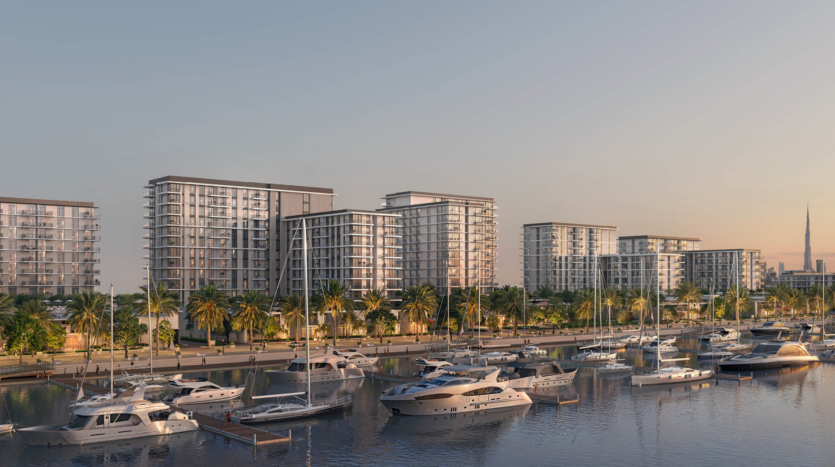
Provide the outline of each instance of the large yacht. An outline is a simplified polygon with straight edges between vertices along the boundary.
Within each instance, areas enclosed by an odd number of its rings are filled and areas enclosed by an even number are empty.
[[[334,350],[333,355],[344,358],[347,363],[351,363],[357,366],[371,366],[377,363],[380,357],[368,357],[354,349],[344,349],[342,350]]]
[[[641,348],[643,350],[652,353],[677,353],[679,352],[678,348],[672,345],[675,341],[674,337],[673,339],[660,340],[656,339],[654,340],[647,345]]]
[[[749,329],[753,336],[776,336],[782,333],[784,335],[789,335],[791,331],[783,322],[766,322],[761,326]]]
[[[165,397],[162,401],[176,405],[197,404],[201,403],[231,400],[238,398],[244,391],[246,387],[222,387],[214,383],[206,381],[197,381],[193,382],[182,380],[175,380],[170,383],[170,387],[172,391],[177,391]]]
[[[646,374],[636,375],[632,375],[631,380],[632,386],[640,386],[669,384],[683,382],[690,382],[710,379],[713,375],[713,371],[706,369],[695,369],[673,366],[660,369]]]
[[[469,358],[477,357],[477,353],[472,350],[464,348],[460,348],[456,349],[453,349],[446,351],[428,353],[427,358],[430,359],[447,361],[454,364],[468,361]]]
[[[185,414],[171,410],[168,406],[160,402],[151,402],[144,399],[144,387],[136,390],[130,398],[115,401],[111,404],[101,404],[84,406],[76,409],[70,422],[65,425],[52,425],[24,428],[16,430],[28,444],[39,445],[87,444],[91,443],[179,433],[198,430],[198,423]]]
[[[462,413],[529,405],[533,402],[525,392],[512,389],[508,383],[496,380],[501,371],[495,366],[456,365],[445,369],[447,373],[431,380],[397,386],[384,392],[380,399],[381,403],[394,415],[439,415],[451,413]]]
[[[555,362],[549,361],[536,361],[529,359],[521,359],[505,366],[498,378],[499,381],[507,381],[510,387],[516,389],[525,389],[535,387],[541,387],[560,386],[570,384],[576,375],[578,369],[563,370],[561,366]]]
[[[720,370],[739,371],[760,370],[803,366],[820,361],[818,357],[810,354],[804,346],[796,342],[781,342],[775,341],[757,344],[750,353],[738,355],[722,360],[718,363]]]
[[[268,370],[264,372],[273,384],[308,383],[308,374],[306,366],[310,366],[310,382],[314,383],[352,379],[364,377],[364,371],[353,364],[346,362],[344,358],[336,356],[311,357],[310,363],[306,365],[307,360],[303,358],[294,359],[285,370]]]

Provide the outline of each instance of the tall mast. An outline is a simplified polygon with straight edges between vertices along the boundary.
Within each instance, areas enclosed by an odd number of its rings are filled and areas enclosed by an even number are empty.
[[[821,284],[822,298],[821,311],[823,324],[822,325],[822,337],[825,333],[825,277],[824,273],[825,267],[825,255],[822,255],[821,274]],[[813,326],[814,328],[814,321]]]
[[[307,255],[306,222],[304,218],[302,220],[303,254],[304,295],[305,311],[305,343],[306,357],[307,387],[307,402],[309,407],[311,404],[311,391],[310,356],[309,333],[309,297],[308,286]]]
[[[481,327],[481,292],[480,288],[481,284],[480,263],[480,255],[481,249],[477,249],[477,259],[476,264],[477,272],[477,288],[476,286],[478,305],[478,334],[479,338],[478,345],[478,354],[480,357],[481,347],[481,333],[480,335]]]
[[[451,335],[450,330],[450,310],[451,288],[451,280],[449,272],[449,268],[447,268],[447,272],[448,292],[446,299],[447,311],[447,329],[448,333],[447,338],[447,352],[450,348]]]
[[[656,319],[657,327],[657,368],[659,372],[661,368],[661,353],[660,348],[661,344],[660,331],[660,305],[661,307],[660,298],[660,248],[657,252],[656,267],[657,303],[657,315]]]
[[[739,256],[739,252],[735,252],[734,259],[736,263],[735,271],[736,291],[736,307],[737,329],[737,344],[741,343],[740,342],[740,325],[739,302],[740,289],[739,278],[739,269],[740,265]]]
[[[151,328],[152,327],[151,320],[151,311],[150,288],[150,279],[149,264],[146,264],[146,275],[147,283],[146,287],[148,308],[148,326],[149,348],[149,354],[150,372],[153,376],[153,356]]]
[[[113,370],[114,364],[114,358],[113,349],[114,343],[113,339],[114,325],[114,305],[113,288],[112,283],[110,293],[111,297],[111,304],[110,309],[111,313],[110,326],[110,390],[110,400],[112,405],[113,400],[114,390],[113,384],[114,376]]]

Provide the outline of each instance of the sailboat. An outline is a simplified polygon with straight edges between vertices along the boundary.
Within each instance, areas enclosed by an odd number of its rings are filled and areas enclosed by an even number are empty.
[[[592,362],[608,362],[617,359],[617,353],[610,350],[604,351],[602,347],[603,343],[602,329],[601,332],[601,340],[596,343],[596,323],[598,303],[598,287],[597,252],[595,248],[594,265],[594,304],[593,317],[594,321],[593,336],[593,344],[578,348],[586,351],[572,356],[571,360],[575,361]],[[609,342],[612,342],[613,338],[609,332]],[[602,303],[600,308],[601,316],[602,323]],[[591,349],[599,349],[597,352]]]
[[[311,399],[311,367],[315,365],[320,366],[322,362],[311,361],[309,335],[309,305],[306,221],[301,219],[302,230],[305,319],[305,359],[295,359],[291,365],[305,366],[307,391],[290,393],[258,396],[252,396],[253,400],[267,399],[274,398],[279,400],[275,403],[260,405],[256,407],[237,411],[231,415],[234,422],[246,424],[292,420],[313,417],[342,410],[353,405],[351,396],[326,400],[322,402],[313,403]],[[343,368],[335,371],[357,370],[359,377],[363,376],[362,370],[354,368]],[[298,396],[307,395],[306,400]],[[335,379],[349,379],[343,376]]]
[[[649,373],[640,375],[632,374],[631,381],[632,386],[656,385],[706,380],[713,376],[713,371],[674,366],[662,368],[662,362],[686,361],[688,358],[663,359],[661,352],[661,345],[656,346],[657,358],[657,369]],[[657,328],[656,332],[659,337],[660,335],[660,251],[656,261],[656,278],[658,310],[659,316],[657,316],[656,323]]]
[[[711,333],[704,335],[700,340],[707,340],[710,344],[710,350],[705,352],[697,353],[697,359],[702,359],[717,360],[732,356],[735,354],[716,346],[724,342],[725,336],[736,335],[738,334],[732,329],[723,329],[718,332],[715,331],[715,327],[712,325]],[[713,295],[713,287],[711,287],[710,300],[711,321],[713,324],[715,315]],[[733,334],[730,333],[732,330]]]
[[[735,254],[734,259],[735,265],[736,285],[737,289],[736,296],[736,318],[737,322],[736,343],[724,347],[722,350],[732,352],[740,352],[751,349],[752,345],[748,343],[744,343],[740,342],[740,338],[741,334],[740,329],[740,321],[739,298],[740,289],[739,282],[739,266],[738,254]]]

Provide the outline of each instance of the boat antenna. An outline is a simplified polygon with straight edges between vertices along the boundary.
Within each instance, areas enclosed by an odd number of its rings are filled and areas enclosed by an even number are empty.
[[[114,294],[113,285],[111,282],[110,293],[110,311],[111,315],[110,322],[110,387],[110,403],[113,404],[114,394],[114,374],[113,370],[114,364],[114,356],[113,349],[114,343],[113,339],[114,327]]]
[[[305,320],[305,343],[306,361],[305,363],[307,375],[307,404],[309,408],[311,405],[311,377],[310,368],[311,364],[310,359],[309,332],[309,302],[307,258],[307,246],[306,223],[305,219],[303,217],[302,221],[303,264],[304,288]]]

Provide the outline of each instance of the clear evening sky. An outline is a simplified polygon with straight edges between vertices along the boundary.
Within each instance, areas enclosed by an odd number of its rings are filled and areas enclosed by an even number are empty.
[[[652,234],[702,237],[704,248],[761,248],[770,267],[784,260],[788,269],[802,266],[806,201],[811,203],[813,256],[834,251],[832,182],[835,140],[835,2],[800,2],[485,2],[59,2],[6,2],[0,20],[0,195],[94,201],[102,211],[102,284],[114,283],[119,292],[134,291],[143,276],[143,185],[151,178],[174,175],[332,187],[338,194],[336,208],[376,208],[385,193],[412,190],[492,196],[499,205],[499,283],[520,284],[520,225],[549,221],[617,225],[621,235]]]

